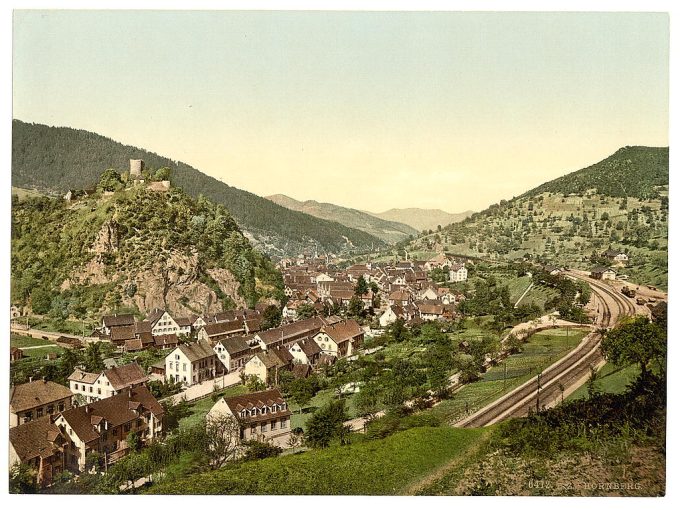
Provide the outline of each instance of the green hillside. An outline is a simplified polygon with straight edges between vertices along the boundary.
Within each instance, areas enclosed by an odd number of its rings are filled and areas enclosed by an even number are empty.
[[[294,254],[313,247],[334,252],[384,246],[381,240],[364,232],[282,207],[254,194],[227,185],[182,162],[172,160],[138,148],[124,145],[94,133],[63,127],[51,127],[14,120],[12,150],[12,186],[62,193],[69,189],[83,189],[94,185],[103,171],[111,166],[121,172],[129,169],[129,159],[143,159],[148,168],[168,167],[172,169],[173,182],[194,197],[203,195],[216,203],[226,206],[241,228],[251,234],[260,250],[272,254]]]
[[[388,243],[396,243],[406,238],[410,235],[417,236],[420,232],[406,224],[393,221],[388,221],[355,209],[347,208],[328,203],[324,203],[313,200],[299,201],[285,195],[278,194],[266,197],[266,198],[284,207],[320,218],[332,221],[336,221],[348,227],[366,232]]]
[[[176,187],[162,194],[148,190],[145,185],[125,186],[111,170],[108,181],[103,180],[95,194],[69,202],[61,198],[37,197],[20,200],[14,195],[12,207],[11,278],[11,299],[14,304],[31,304],[34,313],[47,314],[62,319],[92,316],[104,311],[125,308],[144,313],[155,307],[164,307],[180,315],[220,310],[235,305],[253,305],[261,299],[280,299],[283,286],[281,276],[270,261],[252,248],[225,207],[214,203],[205,198],[193,199]]]
[[[668,148],[625,147],[599,163],[547,183],[509,201],[503,200],[461,222],[447,226],[440,232],[422,237],[412,243],[412,250],[448,251],[457,254],[488,258],[516,259],[525,257],[537,261],[587,269],[598,263],[608,263],[599,256],[610,247],[629,253],[630,263],[619,271],[629,275],[632,281],[667,287],[668,264]]]

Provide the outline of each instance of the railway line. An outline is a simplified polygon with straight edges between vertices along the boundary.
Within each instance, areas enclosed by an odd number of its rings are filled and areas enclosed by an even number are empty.
[[[602,339],[602,330],[611,328],[625,316],[635,314],[636,308],[630,299],[618,293],[606,284],[574,271],[569,271],[566,276],[588,282],[592,290],[592,298],[596,307],[596,323],[598,329],[588,334],[575,349],[543,371],[538,377],[534,378],[468,417],[455,424],[461,427],[478,427],[487,426],[507,418],[527,415],[532,410],[541,409],[554,404],[577,387],[579,382],[589,375],[591,368],[602,362],[602,355],[600,351],[600,343]]]

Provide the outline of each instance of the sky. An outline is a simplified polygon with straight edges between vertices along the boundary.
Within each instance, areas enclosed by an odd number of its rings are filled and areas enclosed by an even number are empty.
[[[16,11],[13,18],[13,117],[24,121],[86,129],[187,163],[229,184],[265,196],[276,193],[377,212],[396,207],[440,208],[449,212],[476,210],[603,159],[625,145],[668,146],[668,14],[647,13],[500,13],[456,12]]]

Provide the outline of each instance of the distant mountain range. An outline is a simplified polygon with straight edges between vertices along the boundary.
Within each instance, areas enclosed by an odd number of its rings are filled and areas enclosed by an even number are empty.
[[[467,211],[454,214],[446,212],[440,209],[400,208],[394,208],[381,213],[366,212],[376,217],[384,220],[402,223],[407,225],[415,229],[419,232],[426,230],[436,230],[438,226],[444,227],[444,226],[461,221],[472,215],[474,211]]]
[[[404,239],[410,235],[417,236],[420,231],[404,223],[386,220],[365,212],[328,203],[321,203],[313,200],[299,201],[282,194],[277,194],[266,197],[266,198],[284,207],[320,218],[332,221],[336,221],[348,227],[360,230],[379,238],[388,243],[395,243]]]
[[[14,120],[12,126],[12,186],[54,194],[63,193],[69,189],[82,189],[94,186],[105,169],[113,168],[121,172],[129,169],[129,159],[144,159],[147,168],[154,169],[169,166],[172,170],[171,182],[193,197],[203,196],[227,208],[246,235],[264,253],[280,255],[294,255],[306,250],[328,251],[336,253],[385,247],[383,240],[364,231],[286,208],[249,192],[232,187],[188,165],[133,146],[127,146],[92,132],[62,127],[53,127]]]

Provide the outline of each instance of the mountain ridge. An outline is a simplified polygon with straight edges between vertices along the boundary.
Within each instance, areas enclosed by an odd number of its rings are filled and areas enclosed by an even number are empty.
[[[330,203],[313,200],[299,201],[282,193],[264,197],[284,207],[309,214],[313,216],[328,220],[336,221],[348,227],[364,231],[379,238],[388,243],[396,243],[406,238],[410,235],[416,236],[419,231],[403,223],[385,220],[359,210]]]
[[[250,192],[233,187],[201,172],[188,164],[170,159],[140,148],[123,144],[93,132],[67,127],[53,127],[42,124],[27,123],[15,118],[12,123],[12,186],[63,194],[69,189],[80,189],[95,185],[101,173],[111,167],[123,172],[128,169],[129,159],[143,159],[148,168],[171,167],[173,182],[192,197],[203,195],[217,203],[225,205],[246,235],[264,252],[273,255],[289,255],[316,248],[335,253],[354,250],[364,250],[385,245],[383,241],[362,231],[285,208]]]
[[[378,213],[367,211],[362,211],[373,216],[389,221],[396,221],[410,226],[420,232],[427,230],[433,230],[455,222],[461,221],[473,214],[475,212],[471,210],[458,213],[451,213],[438,209],[408,208],[394,208]]]

